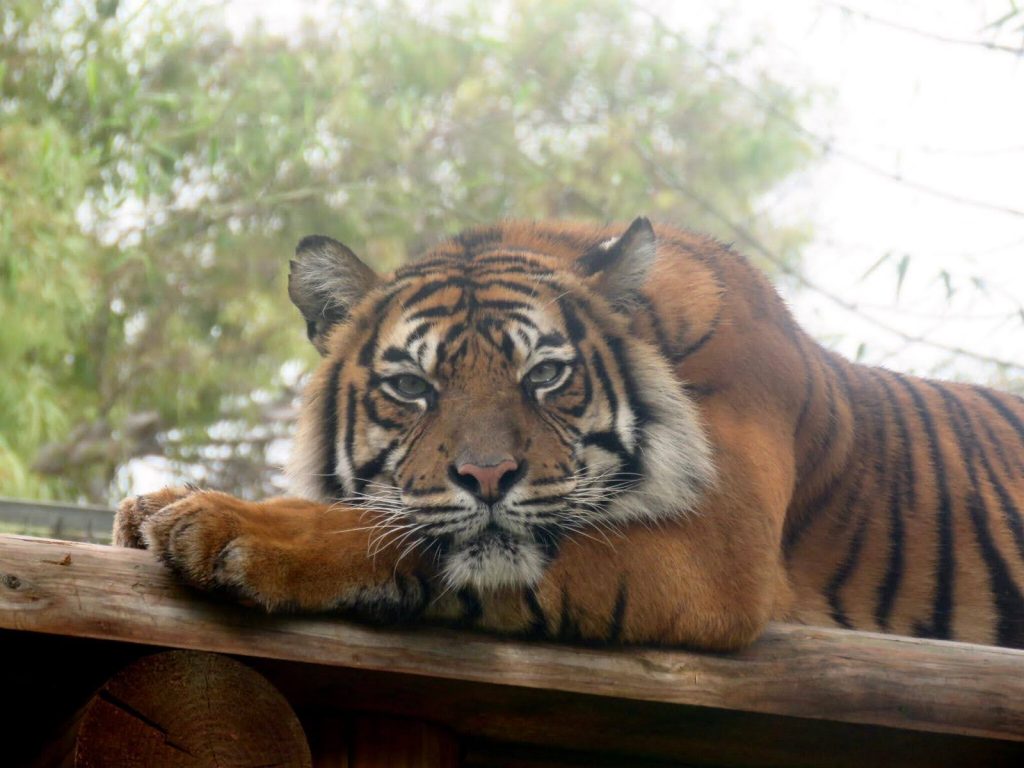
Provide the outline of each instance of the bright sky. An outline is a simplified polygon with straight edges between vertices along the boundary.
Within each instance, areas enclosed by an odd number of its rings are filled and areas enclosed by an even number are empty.
[[[842,11],[841,4],[816,0],[734,1],[731,26],[740,40],[753,29],[770,41],[762,61],[782,81],[818,84],[832,95],[802,122],[816,135],[831,141],[837,151],[775,201],[775,214],[810,217],[817,237],[805,254],[806,274],[826,290],[858,305],[865,314],[911,335],[1024,364],[1024,158],[1024,57],[979,46],[941,42],[930,36],[996,41],[1018,48],[1024,45],[1024,33],[994,35],[983,28],[1009,10],[1009,0],[847,0],[847,7],[876,18]],[[918,344],[912,344],[861,319],[814,291],[786,291],[804,325],[852,357],[864,343],[864,359],[897,369],[989,380],[994,369],[950,354]],[[684,27],[699,32],[709,21],[694,14],[694,3],[653,2]],[[905,281],[897,301],[897,263],[909,255]],[[866,280],[861,277],[887,252],[893,255]],[[950,201],[906,182],[981,205]],[[942,272],[947,272],[956,295],[948,302]],[[926,35],[897,29],[883,22],[910,27]],[[974,278],[982,278],[987,290],[977,290]]]
[[[853,357],[860,349],[864,359],[901,370],[991,380],[994,368],[907,340],[879,326],[981,354],[1024,363],[1024,73],[1024,57],[976,45],[941,42],[936,37],[998,42],[1015,48],[1024,45],[1024,33],[1008,29],[999,35],[984,28],[1011,8],[1009,0],[799,0],[704,2],[641,0],[637,3],[701,41],[709,25],[724,13],[737,46],[757,33],[767,41],[757,60],[783,82],[817,85],[826,95],[802,124],[815,135],[829,141],[837,151],[765,202],[764,215],[812,223],[816,239],[805,252],[806,275],[827,292],[853,304],[878,323],[872,323],[813,290],[784,288],[803,324],[822,339]],[[303,13],[320,13],[329,0],[229,0],[226,20],[239,30],[258,17],[283,33],[297,24]],[[898,263],[909,256],[898,298]],[[891,254],[867,279],[862,276],[884,255]],[[945,273],[955,294],[947,300]]]

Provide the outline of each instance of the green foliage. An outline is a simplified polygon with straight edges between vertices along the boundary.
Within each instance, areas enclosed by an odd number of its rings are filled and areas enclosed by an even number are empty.
[[[0,9],[0,305],[5,326],[0,342],[0,494],[105,500],[118,493],[116,469],[135,456],[153,454],[222,468],[207,480],[265,490],[265,449],[276,433],[258,432],[286,391],[286,362],[313,360],[285,291],[286,258],[300,236],[317,231],[343,239],[379,269],[392,267],[434,239],[468,225],[507,216],[629,220],[639,213],[713,232],[722,228],[680,188],[662,183],[661,168],[773,247],[794,257],[804,234],[773,226],[757,213],[763,195],[807,162],[810,152],[777,117],[760,110],[732,84],[707,72],[691,45],[614,0],[448,2],[423,15],[411,1],[343,2],[287,40],[258,27],[240,36],[227,29],[214,10],[190,2],[84,3],[77,0],[12,0]],[[783,116],[793,116],[806,100],[761,74],[761,88]]]

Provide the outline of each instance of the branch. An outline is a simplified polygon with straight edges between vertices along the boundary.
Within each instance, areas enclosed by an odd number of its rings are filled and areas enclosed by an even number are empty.
[[[919,29],[915,27],[875,16],[862,10],[856,9],[844,4],[823,0],[822,4],[840,11],[851,16],[855,16],[872,23],[893,29],[937,42],[1004,52],[1020,57],[1024,54],[1024,47],[1014,47],[988,41],[952,37]]]

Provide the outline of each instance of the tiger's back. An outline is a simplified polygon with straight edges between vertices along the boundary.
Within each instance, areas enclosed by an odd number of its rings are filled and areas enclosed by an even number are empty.
[[[1024,426],[1024,408],[1018,398],[985,388],[927,380],[848,363],[824,351],[815,360],[824,370],[809,370],[807,380],[824,389],[817,403],[836,417],[825,420],[829,427],[808,439],[818,450],[809,451],[805,476],[817,478],[799,487],[790,510],[783,545],[795,593],[794,617],[814,624],[829,620],[843,627],[1024,647]]]
[[[678,246],[684,262],[710,264],[720,282],[722,300],[700,348],[677,362],[677,374],[712,401],[716,396],[748,399],[748,377],[771,378],[774,397],[764,408],[781,412],[793,438],[794,483],[780,546],[792,593],[788,611],[781,600],[777,616],[806,623],[1020,647],[1024,643],[1024,400],[989,388],[920,378],[850,362],[822,347],[796,325],[767,281],[740,256],[700,237],[671,235],[663,239]],[[728,359],[750,356],[737,370],[729,370]],[[671,290],[671,281],[655,282],[652,291]]]

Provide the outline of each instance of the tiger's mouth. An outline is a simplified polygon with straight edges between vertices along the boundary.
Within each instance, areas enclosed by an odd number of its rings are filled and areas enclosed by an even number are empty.
[[[441,561],[443,578],[454,589],[474,588],[478,590],[489,590],[513,587],[530,586],[538,582],[549,559],[542,545],[532,533],[515,533],[492,522],[476,533],[457,541],[450,537],[443,547]]]

